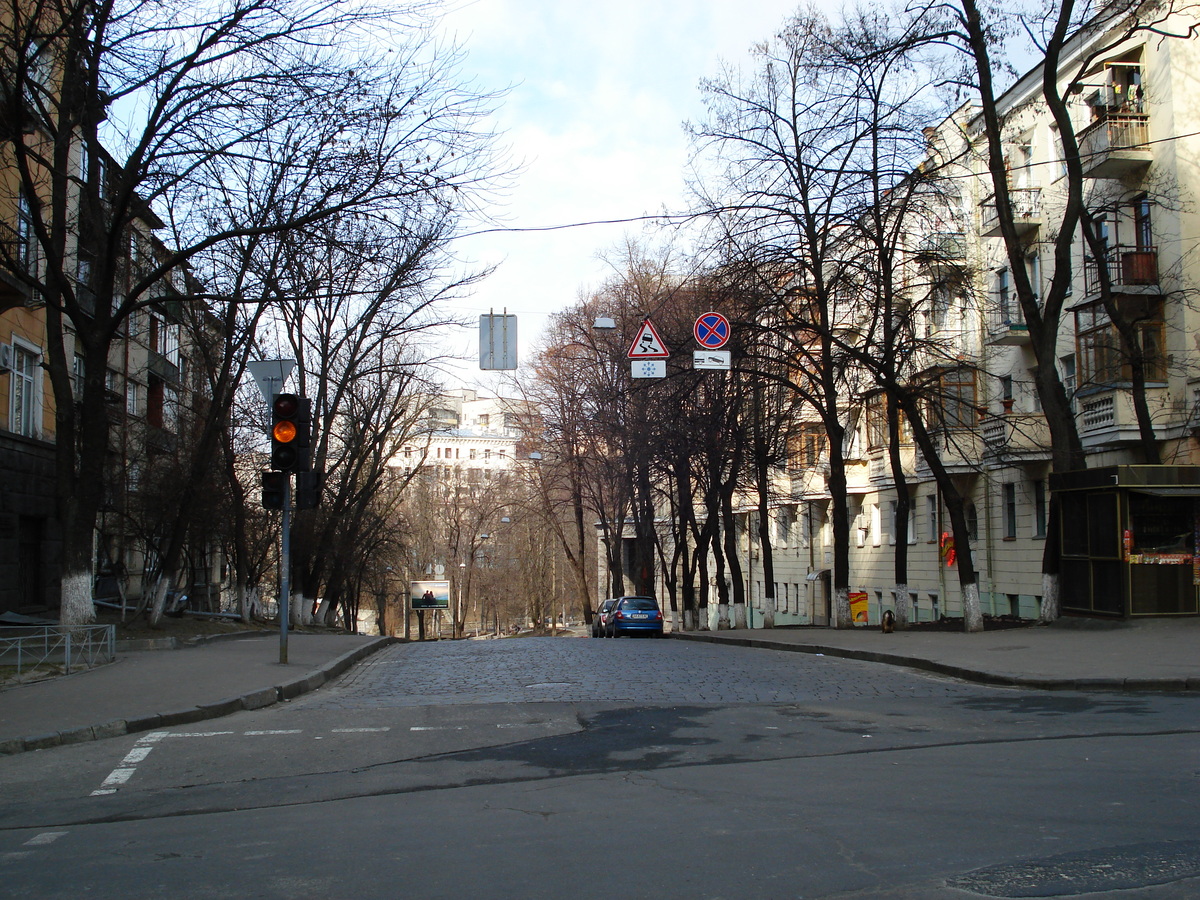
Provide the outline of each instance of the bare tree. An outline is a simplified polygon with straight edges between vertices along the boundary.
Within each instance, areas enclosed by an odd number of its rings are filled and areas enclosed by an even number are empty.
[[[431,149],[466,113],[478,112],[478,97],[467,91],[442,91],[443,103],[431,104],[430,89],[447,83],[445,71],[418,79],[426,91],[404,90],[400,74],[419,59],[412,50],[395,66],[384,51],[371,58],[351,51],[358,36],[376,36],[421,7],[384,13],[367,7],[249,0],[217,10],[170,2],[50,2],[15,5],[0,30],[0,48],[13,75],[0,81],[0,102],[12,127],[4,148],[16,177],[6,183],[12,207],[22,207],[23,244],[37,246],[37,264],[29,267],[30,254],[7,253],[0,262],[43,305],[49,343],[47,367],[57,402],[58,506],[64,534],[63,622],[70,625],[91,619],[91,536],[104,487],[104,456],[109,423],[103,394],[112,338],[134,310],[156,301],[155,288],[206,250],[233,239],[290,232],[346,210],[372,206],[378,218],[405,207],[416,193],[452,192],[459,181],[444,170],[452,149],[435,166]],[[171,225],[172,251],[141,272],[127,271],[129,230],[152,207]],[[72,404],[72,350],[83,358],[82,403]],[[276,214],[266,223],[254,215],[269,202]],[[462,174],[470,165],[459,160],[450,170]]]

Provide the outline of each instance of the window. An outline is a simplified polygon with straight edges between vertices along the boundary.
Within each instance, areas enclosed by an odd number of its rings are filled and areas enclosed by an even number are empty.
[[[936,495],[930,495],[926,497],[927,515],[927,539],[931,542],[937,542],[939,538],[938,527],[938,501]]]
[[[484,460],[491,460],[491,448],[484,448]]]
[[[1118,334],[1102,304],[1094,303],[1075,310],[1077,355],[1080,384],[1085,385],[1106,385],[1131,380],[1131,369],[1123,354]],[[1151,296],[1129,296],[1121,299],[1120,310],[1134,328],[1139,346],[1132,350],[1140,355],[1147,380],[1165,381],[1166,364],[1162,298]]]
[[[1143,251],[1154,249],[1153,233],[1151,219],[1151,209],[1152,205],[1148,197],[1143,196],[1133,203],[1135,238],[1135,245],[1138,250]]]
[[[826,434],[823,426],[815,423],[801,425],[800,433],[797,439],[794,456],[799,467],[812,467],[818,464],[825,451]]]
[[[888,444],[888,428],[886,403],[885,394],[877,393],[869,398],[866,404],[868,448],[873,449],[886,448]]]
[[[933,427],[950,429],[974,427],[976,418],[975,411],[975,374],[973,370],[964,367],[942,371],[937,387],[938,393],[931,401],[929,405]]]
[[[870,512],[870,530],[872,546],[879,546],[881,542],[882,521],[880,505],[877,503],[873,503]]]
[[[1072,411],[1075,411],[1075,396],[1077,385],[1077,381],[1076,362],[1074,353],[1060,358],[1060,369],[1063,386],[1068,398]]]
[[[18,202],[18,221],[17,225],[18,251],[18,263],[25,272],[31,275],[36,275],[38,270],[39,246],[34,228],[33,213],[27,196],[22,190]]]
[[[481,414],[478,418],[478,423],[481,429],[487,429],[489,426],[490,418],[488,414]]]
[[[128,380],[126,384],[126,409],[129,414],[135,416],[139,414],[137,384],[132,380]]]
[[[75,354],[73,358],[73,394],[74,398],[77,402],[81,402],[83,398],[85,375],[85,360],[83,356],[79,354]]]
[[[38,422],[38,371],[41,352],[14,342],[12,353],[11,384],[11,394],[9,415],[10,431],[26,437],[37,437],[39,433]]]
[[[1002,487],[1003,500],[1002,501],[1004,522],[1003,523],[1004,531],[1003,535],[1005,539],[1015,539],[1017,535],[1017,512],[1016,485],[1012,483],[1004,483]]]
[[[1041,538],[1046,537],[1047,524],[1046,483],[1044,479],[1032,480],[1031,489],[1033,501],[1033,523],[1034,527],[1033,536]]]
[[[477,448],[470,448],[469,453],[469,459],[474,461],[477,457]]]
[[[978,536],[978,515],[976,506],[972,501],[968,500],[964,502],[964,515],[966,522],[967,532],[969,537],[974,541]]]
[[[999,320],[1002,324],[1012,324],[1013,320],[1014,305],[1011,293],[1010,275],[1008,267],[997,269],[995,280],[996,290],[996,301]]]
[[[1041,273],[1041,264],[1040,255],[1034,253],[1026,258],[1026,268],[1031,288],[1035,299],[1040,297]]]

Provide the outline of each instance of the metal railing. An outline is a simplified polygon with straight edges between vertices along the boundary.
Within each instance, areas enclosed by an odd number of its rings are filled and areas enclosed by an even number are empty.
[[[48,665],[61,666],[65,674],[115,661],[115,625],[90,625],[71,628],[51,625],[0,628],[0,668],[15,668],[17,677],[29,670]]]

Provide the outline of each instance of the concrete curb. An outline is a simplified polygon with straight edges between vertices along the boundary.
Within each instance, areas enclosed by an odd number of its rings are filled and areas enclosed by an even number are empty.
[[[261,709],[315,690],[342,674],[362,659],[390,645],[402,642],[395,638],[381,637],[344,653],[302,677],[273,687],[258,689],[239,696],[182,709],[69,730],[0,741],[0,756],[114,737],[172,726],[189,724],[225,716],[239,711]]]
[[[798,644],[745,637],[717,637],[710,634],[673,632],[668,636],[677,639],[828,656],[879,663],[935,673],[979,684],[1046,690],[1094,692],[1177,692],[1200,691],[1200,678],[1126,678],[1114,677],[1062,678],[1008,675],[983,671],[922,658],[814,644]]]

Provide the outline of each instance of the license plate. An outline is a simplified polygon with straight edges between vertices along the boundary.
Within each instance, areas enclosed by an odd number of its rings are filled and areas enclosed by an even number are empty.
[[[648,614],[634,614],[630,617],[633,619],[637,619],[644,620],[648,618]]]

